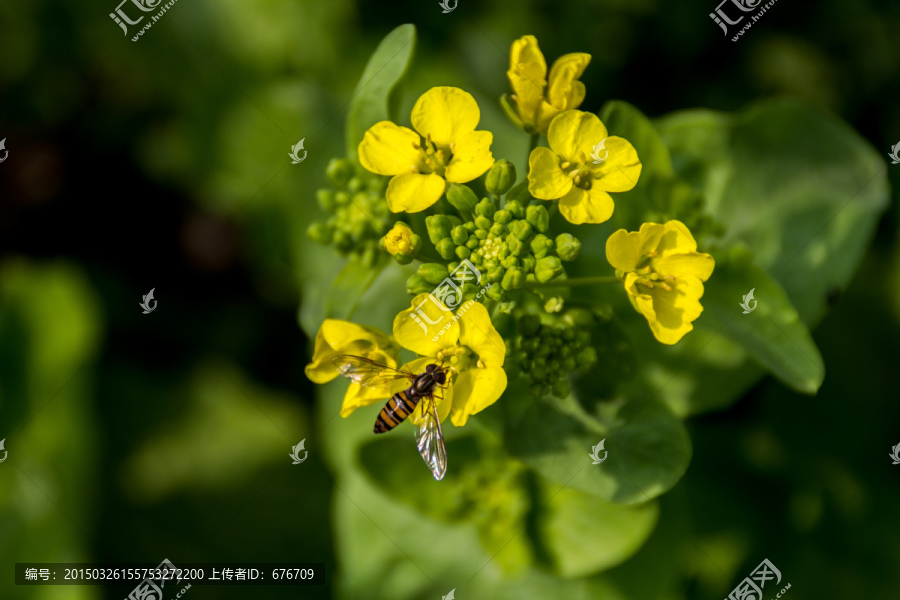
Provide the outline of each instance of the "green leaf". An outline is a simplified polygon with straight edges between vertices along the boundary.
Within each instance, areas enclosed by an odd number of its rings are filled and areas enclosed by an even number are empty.
[[[865,251],[881,212],[887,205],[889,192],[884,159],[851,128],[830,115],[792,100],[771,100],[758,103],[732,116],[703,109],[683,112],[660,119],[656,125],[671,152],[677,173],[706,195],[707,208],[726,228],[725,245],[742,242],[753,251],[756,265],[779,280],[805,323],[816,323],[826,312],[828,296],[846,287]]]
[[[377,122],[390,119],[390,110],[393,91],[407,69],[414,50],[416,34],[415,26],[407,23],[396,28],[383,39],[369,60],[357,85],[348,115],[346,128],[348,157],[358,161],[357,148],[367,130]]]
[[[357,254],[349,258],[347,262],[332,282],[326,293],[324,300],[325,318],[347,319],[351,316],[365,291],[369,288],[387,264],[387,258],[380,256],[375,266],[367,265]]]
[[[549,498],[538,517],[538,528],[543,542],[557,572],[564,577],[580,577],[608,569],[625,561],[638,551],[653,531],[659,516],[659,508],[656,501],[632,506],[624,506],[604,501],[574,489],[544,484],[544,492]]]
[[[683,423],[665,406],[651,397],[635,398],[604,403],[597,418],[582,413],[573,398],[563,402],[547,399],[553,406],[537,401],[525,401],[526,395],[508,391],[504,399],[520,398],[520,405],[509,407],[518,413],[507,415],[504,441],[508,451],[534,469],[547,480],[620,504],[634,504],[648,501],[668,491],[683,475],[690,460],[690,440]],[[594,465],[590,456],[592,447],[605,439],[606,461]]]
[[[707,329],[719,332],[744,348],[754,359],[788,386],[801,393],[814,394],[822,384],[825,372],[823,360],[807,328],[781,286],[760,269],[750,264],[734,264],[726,260],[719,260],[713,275],[706,284],[703,299],[704,312],[697,324]],[[756,302],[748,302],[753,311],[746,315],[739,302],[752,288]]]

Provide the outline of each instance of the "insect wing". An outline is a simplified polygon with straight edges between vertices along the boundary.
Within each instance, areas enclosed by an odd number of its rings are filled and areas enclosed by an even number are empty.
[[[415,380],[415,375],[408,371],[395,369],[385,364],[358,356],[350,355],[340,355],[333,358],[332,362],[342,375],[363,387],[386,387],[396,380],[405,379],[411,381]]]
[[[439,418],[437,414],[435,401],[433,396],[428,396],[422,401],[430,403],[430,408],[423,405],[423,417],[421,423],[416,426],[416,440],[418,449],[423,459],[428,466],[436,480],[440,481],[445,476],[447,468],[447,454]]]

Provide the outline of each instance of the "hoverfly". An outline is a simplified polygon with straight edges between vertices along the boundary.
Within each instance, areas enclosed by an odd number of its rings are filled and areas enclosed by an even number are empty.
[[[417,375],[406,369],[395,369],[385,364],[355,355],[338,355],[331,360],[343,376],[364,387],[388,387],[397,380],[407,379],[411,384],[408,388],[391,396],[380,412],[375,422],[374,434],[389,432],[412,414],[419,402],[424,400],[421,423],[416,428],[416,441],[419,452],[437,481],[444,477],[447,467],[447,455],[439,417],[436,410],[435,391],[446,387],[449,371],[437,364],[429,364],[423,373]]]

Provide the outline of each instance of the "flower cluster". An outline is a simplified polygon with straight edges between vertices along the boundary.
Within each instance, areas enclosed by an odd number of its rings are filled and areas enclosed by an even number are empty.
[[[550,393],[559,398],[568,397],[570,390],[568,375],[578,369],[587,370],[597,362],[597,352],[591,345],[591,336],[587,328],[594,319],[583,311],[569,311],[562,318],[556,320],[556,324],[544,323],[538,315],[530,314],[523,315],[518,321],[512,356],[515,364],[521,371],[531,385],[531,390],[534,396],[543,396]]]
[[[612,309],[588,294],[578,300],[591,309],[568,307],[569,287],[620,282],[634,309],[644,316],[654,337],[663,344],[675,344],[687,334],[702,311],[703,283],[713,274],[714,258],[698,251],[696,242],[684,222],[639,223],[639,231],[618,230],[606,239],[605,252],[615,276],[598,273],[597,237],[580,228],[584,240],[590,239],[592,256],[576,270],[585,277],[570,279],[562,263],[579,260],[583,246],[570,226],[600,224],[610,220],[622,195],[638,186],[643,167],[636,148],[625,138],[611,135],[597,115],[579,109],[587,94],[581,78],[592,57],[581,53],[563,55],[549,69],[533,35],[513,42],[507,75],[514,92],[500,101],[510,119],[531,137],[526,174],[518,184],[515,165],[492,154],[493,133],[478,129],[482,114],[473,95],[458,88],[445,86],[429,89],[416,100],[409,118],[411,128],[389,121],[380,121],[366,131],[357,149],[359,166],[340,160],[329,166],[329,177],[342,188],[337,192],[320,190],[319,203],[333,217],[310,228],[311,236],[346,253],[384,252],[401,265],[419,262],[405,284],[413,304],[396,315],[391,335],[343,321],[327,319],[317,337],[315,355],[306,372],[319,383],[338,374],[327,362],[339,353],[356,354],[398,369],[400,347],[416,353],[402,368],[419,375],[431,364],[446,370],[447,385],[436,399],[438,417],[460,425],[498,400],[508,385],[505,367],[524,376],[536,396],[569,396],[571,374],[595,367],[603,341],[593,339],[594,315],[612,318]],[[401,378],[389,389],[349,387],[341,414],[380,400],[410,384]],[[417,424],[422,417],[419,407],[409,418]],[[697,219],[696,210],[687,210],[687,219]],[[360,176],[361,167],[371,179]]]
[[[326,170],[326,174],[337,189],[331,188],[320,188],[315,195],[322,211],[329,215],[326,220],[312,223],[306,231],[310,238],[323,245],[332,246],[342,255],[360,255],[366,264],[373,264],[377,256],[381,239],[391,222],[391,215],[384,201],[384,181],[369,174],[356,174],[351,162],[345,159],[332,159]]]

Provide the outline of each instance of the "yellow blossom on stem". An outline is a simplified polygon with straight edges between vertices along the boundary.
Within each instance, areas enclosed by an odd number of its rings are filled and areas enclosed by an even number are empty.
[[[315,383],[324,384],[336,378],[339,373],[332,363],[333,358],[342,354],[348,354],[360,356],[397,368],[400,348],[393,339],[377,329],[338,319],[325,319],[316,337],[312,362],[305,367],[305,372],[308,378]],[[384,398],[383,392],[351,383],[345,395],[341,412],[342,416],[346,417],[359,407],[368,405]]]
[[[455,426],[465,425],[469,417],[494,403],[501,396],[507,385],[507,377],[503,367],[506,351],[505,343],[492,324],[488,311],[483,304],[473,301],[463,304],[455,315],[433,300],[429,294],[420,294],[413,299],[411,308],[398,314],[394,321],[393,329],[394,337],[401,346],[422,356],[405,366],[414,373],[421,373],[429,363],[441,364],[450,374],[450,387],[442,391],[443,401],[436,396],[438,413],[442,421],[449,415]],[[415,424],[421,416],[421,408],[417,408],[410,418]]]
[[[656,339],[665,344],[675,344],[693,328],[692,322],[698,318],[703,310],[700,300],[704,292],[703,283],[711,276],[715,264],[712,255],[697,252],[697,244],[686,226],[679,221],[673,220],[664,224],[644,223],[638,232],[616,231],[607,239],[606,252],[608,261],[616,270],[617,276],[623,281],[631,303],[647,320]]]
[[[415,131],[388,121],[377,122],[366,133],[358,148],[359,159],[363,167],[376,174],[393,176],[387,188],[386,199],[391,212],[419,212],[428,208],[440,199],[448,183],[466,183],[480,176],[495,163],[490,148],[493,138],[492,132],[475,130],[480,118],[480,111],[475,99],[468,93],[456,87],[434,87],[423,94],[414,105],[411,115],[411,122]]]
[[[591,55],[583,53],[572,53],[564,55],[555,61],[550,70],[548,83],[546,61],[534,36],[528,35],[513,42],[510,52],[509,68],[507,75],[514,92],[512,96],[502,98],[507,113],[517,125],[529,133],[541,133],[546,135],[550,124],[554,117],[564,110],[579,108],[585,96],[585,85],[578,80],[591,60]]]
[[[572,224],[603,223],[613,215],[614,203],[609,192],[624,192],[633,189],[641,174],[642,166],[635,149],[627,140],[616,136],[609,136],[606,127],[595,114],[572,110],[558,114],[553,120],[548,131],[549,147],[538,147],[532,151],[529,158],[528,189],[533,197],[544,200],[559,200],[559,208],[562,215]],[[603,141],[604,155],[594,149]]]

